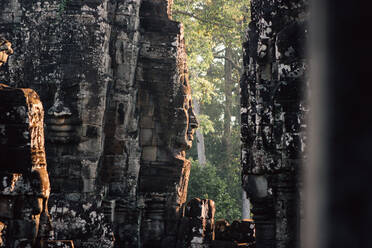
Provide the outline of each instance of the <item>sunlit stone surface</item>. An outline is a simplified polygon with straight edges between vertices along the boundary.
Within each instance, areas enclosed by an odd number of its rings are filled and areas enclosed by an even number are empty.
[[[15,89],[0,83],[0,189],[0,225],[1,229],[0,234],[0,246],[10,248],[32,246],[40,244],[40,240],[52,238],[52,231],[48,209],[48,199],[50,195],[50,184],[47,169],[44,145],[43,112],[43,107],[37,94],[32,89]]]

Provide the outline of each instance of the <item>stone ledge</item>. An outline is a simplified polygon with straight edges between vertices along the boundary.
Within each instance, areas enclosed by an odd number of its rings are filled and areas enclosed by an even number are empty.
[[[41,241],[41,248],[74,248],[74,244],[72,240],[51,240],[53,241],[47,240],[49,241]]]

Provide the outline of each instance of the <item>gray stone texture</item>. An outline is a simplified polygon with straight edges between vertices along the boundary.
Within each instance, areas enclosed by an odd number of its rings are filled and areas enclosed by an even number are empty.
[[[237,220],[233,221],[231,225],[224,219],[216,221],[215,227],[215,240],[211,244],[211,248],[238,247],[244,247],[255,248],[255,225],[252,219]]]
[[[184,216],[181,221],[179,231],[178,233],[177,248],[191,247],[194,248],[208,248],[214,238],[214,230],[215,226],[214,222],[215,210],[215,204],[213,200],[206,199],[192,198],[186,205],[185,209]]]
[[[243,187],[251,201],[253,217],[256,227],[256,239],[258,248],[269,247],[295,247],[299,246],[300,218],[301,166],[306,157],[306,132],[307,128],[305,118],[308,112],[305,95],[308,79],[308,64],[305,57],[307,33],[308,1],[304,0],[289,1],[251,0],[252,19],[247,34],[247,41],[244,45],[244,64],[245,70],[241,80],[242,160],[242,173]]]
[[[50,194],[50,185],[47,168],[44,145],[44,131],[43,122],[44,114],[43,107],[39,98],[35,91],[28,89],[14,89],[0,83],[0,178],[1,182],[0,189],[0,247],[6,247],[13,248],[31,246],[39,246],[41,240],[47,240],[53,236],[48,209],[48,201]]]
[[[182,213],[182,206],[186,200],[188,180],[190,169],[190,162],[185,159],[185,150],[191,147],[194,130],[198,125],[191,103],[191,90],[188,81],[188,74],[182,24],[171,20],[171,7],[172,1],[150,0],[143,0],[140,8],[141,28],[141,47],[139,55],[136,79],[139,87],[140,129],[140,142],[142,149],[141,165],[140,174],[139,193],[144,202],[141,230],[141,242],[144,247],[175,247],[177,240],[177,230]]]
[[[191,91],[188,80],[182,24],[171,20],[171,1],[163,0],[85,0],[69,1],[64,9],[60,9],[60,1],[46,1],[3,0],[0,4],[0,34],[10,39],[16,52],[0,72],[0,78],[10,86],[34,89],[38,93],[45,109],[46,153],[51,186],[49,208],[56,240],[73,240],[76,247],[172,247],[176,245],[177,230],[186,196],[190,164],[185,158],[185,150],[191,147],[193,133],[198,124],[191,105]],[[5,212],[11,212],[7,203],[0,203]]]

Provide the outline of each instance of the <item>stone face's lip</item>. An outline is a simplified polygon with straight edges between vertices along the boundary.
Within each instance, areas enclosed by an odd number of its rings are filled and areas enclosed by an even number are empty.
[[[47,130],[50,132],[72,132],[76,130],[77,128],[77,126],[75,125],[68,125],[64,124],[66,125],[49,125],[47,126]]]
[[[81,127],[81,126],[77,120],[73,120],[72,118],[48,118],[46,122],[46,140],[52,143],[70,143],[79,140],[79,131]]]
[[[46,129],[46,139],[48,142],[55,143],[71,143],[78,142],[80,139],[79,130],[79,126],[58,125],[55,125]]]
[[[73,135],[57,136],[47,135],[46,138],[48,142],[53,143],[61,144],[72,143],[78,143],[80,139],[79,138],[77,135]],[[62,134],[61,132],[60,134]]]
[[[67,125],[76,126],[80,124],[81,123],[78,119],[74,118],[64,117],[56,117],[52,118],[46,118],[45,122],[47,126],[58,125]]]

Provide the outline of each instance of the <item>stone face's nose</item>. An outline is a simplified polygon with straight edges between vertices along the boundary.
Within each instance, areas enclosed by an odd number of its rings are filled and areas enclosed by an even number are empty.
[[[57,98],[52,106],[48,109],[47,114],[51,116],[58,117],[62,117],[71,116],[72,114],[70,109],[64,105],[64,103],[58,98]]]
[[[189,122],[190,128],[195,129],[197,129],[199,126],[199,121],[198,121],[196,116],[192,108],[190,108],[189,111],[190,115],[189,113]]]

